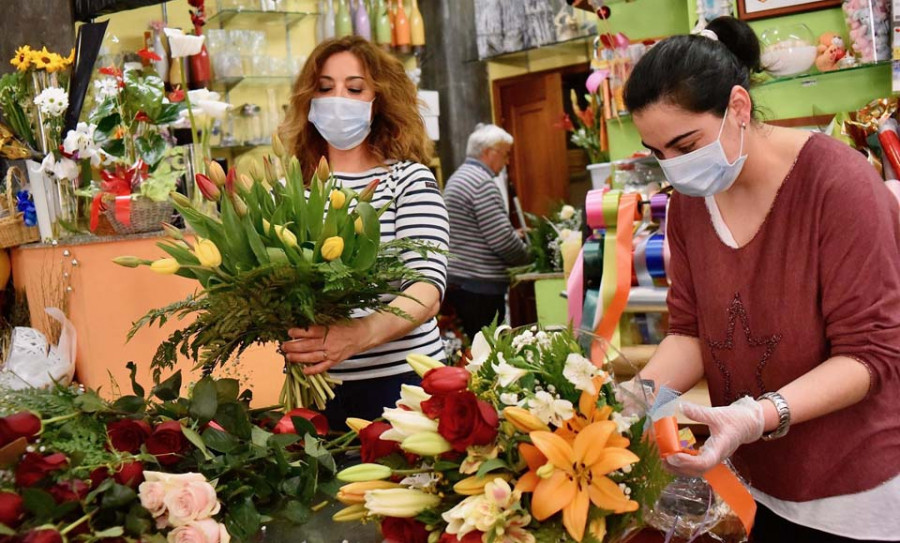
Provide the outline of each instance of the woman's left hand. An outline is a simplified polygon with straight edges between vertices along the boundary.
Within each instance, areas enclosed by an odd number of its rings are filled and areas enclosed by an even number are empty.
[[[673,471],[681,475],[699,477],[732,455],[740,445],[757,441],[763,435],[765,421],[763,409],[758,402],[747,395],[727,406],[711,408],[688,403],[681,404],[683,412],[689,419],[709,425],[710,436],[699,450],[697,457],[684,453],[678,453],[666,458],[666,462]]]
[[[304,373],[310,375],[321,373],[326,371],[335,365],[366,349],[366,343],[365,326],[361,319],[355,319],[348,323],[326,326],[311,326],[307,328],[292,328],[287,332],[292,339],[281,344],[280,348],[288,362],[305,364]]]

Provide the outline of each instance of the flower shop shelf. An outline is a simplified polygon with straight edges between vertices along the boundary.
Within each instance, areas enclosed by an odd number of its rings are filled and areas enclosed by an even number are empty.
[[[877,69],[883,67],[889,67],[892,61],[888,60],[869,63],[864,63],[848,68],[824,72],[810,72],[782,77],[761,79],[756,87],[762,87],[784,83],[799,80],[803,80],[803,85],[810,84],[815,84],[819,78],[827,78],[841,74],[869,69]]]
[[[492,62],[512,64],[519,64],[523,61],[528,62],[532,53],[540,51],[564,51],[575,47],[579,48],[584,47],[584,51],[588,58],[590,58],[590,50],[592,46],[592,42],[597,36],[596,32],[592,30],[590,33],[566,40],[558,41],[514,51],[506,52],[477,59],[477,61],[484,62]]]
[[[247,9],[225,9],[217,12],[208,19],[208,24],[216,23],[220,26],[226,25],[233,20],[242,22],[248,25],[269,24],[279,24],[292,25],[310,16],[316,16],[319,14],[314,12],[294,11],[267,11]]]
[[[291,75],[284,75],[282,76],[249,76],[220,78],[213,81],[212,87],[224,90],[227,93],[240,85],[257,86],[265,87],[283,85],[290,85],[294,79]]]

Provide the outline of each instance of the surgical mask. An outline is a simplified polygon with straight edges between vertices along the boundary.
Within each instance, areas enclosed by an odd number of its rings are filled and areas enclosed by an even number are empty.
[[[658,161],[667,179],[677,191],[688,196],[701,197],[708,197],[728,190],[739,176],[747,156],[743,155],[744,131],[742,126],[741,133],[741,143],[738,157],[733,163],[729,163],[721,142],[721,138],[728,112],[727,109],[718,137],[714,142],[684,155],[669,159],[662,159]]]
[[[371,120],[372,102],[358,100],[341,97],[326,97],[312,99],[308,118],[315,126],[322,137],[333,147],[340,150],[350,150],[360,145],[370,133],[371,127]]]

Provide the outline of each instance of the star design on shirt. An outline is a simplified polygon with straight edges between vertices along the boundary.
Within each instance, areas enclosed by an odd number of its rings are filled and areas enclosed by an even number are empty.
[[[724,340],[716,341],[709,337],[705,340],[711,351],[712,359],[724,378],[724,394],[726,402],[730,403],[746,394],[755,397],[764,393],[767,389],[763,377],[763,372],[782,338],[782,334],[777,334],[765,336],[754,336],[750,326],[750,319],[739,293],[737,293],[727,309],[728,323]],[[762,348],[762,353],[756,364],[755,377],[758,390],[756,394],[752,394],[749,390],[742,390],[734,395],[732,391],[732,376],[729,367],[734,365],[726,363],[728,353],[734,350],[735,344],[735,330],[739,320],[746,344],[752,348]]]

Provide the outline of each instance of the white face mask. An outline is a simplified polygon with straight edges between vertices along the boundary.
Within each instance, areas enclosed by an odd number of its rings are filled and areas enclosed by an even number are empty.
[[[721,143],[721,138],[728,112],[727,109],[718,137],[715,141],[701,148],[674,158],[657,160],[668,180],[676,190],[688,196],[703,197],[711,196],[728,190],[739,176],[747,156],[743,154],[744,132],[741,128],[741,143],[738,157],[733,163],[729,163]]]
[[[341,97],[326,97],[312,99],[308,118],[316,127],[321,136],[333,147],[340,150],[350,150],[360,145],[370,133],[371,127],[371,120],[372,102],[358,100]]]

